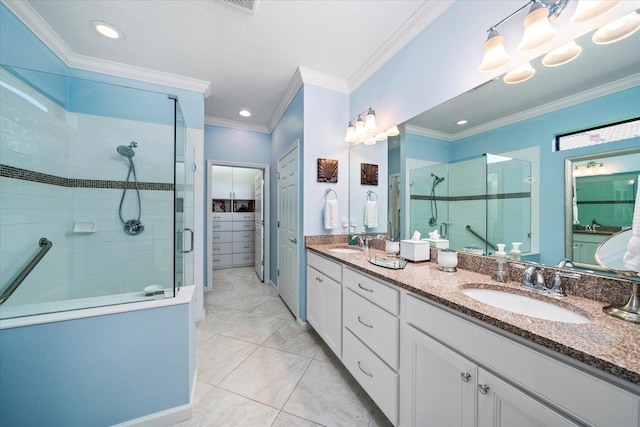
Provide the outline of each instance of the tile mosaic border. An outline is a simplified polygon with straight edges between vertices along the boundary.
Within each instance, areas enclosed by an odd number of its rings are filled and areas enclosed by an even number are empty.
[[[7,165],[0,165],[0,177],[15,179],[51,185],[74,188],[114,189],[135,189],[135,184],[131,182],[127,184],[125,181],[105,180],[70,178],[66,178],[19,168]],[[141,190],[160,191],[174,191],[175,185],[172,183],[139,182],[137,187]]]
[[[461,196],[454,196],[450,197],[442,196],[437,196],[433,199],[431,196],[413,195],[409,196],[411,200],[431,200],[446,201],[450,202],[461,201],[486,200],[495,200],[528,198],[532,197],[530,192],[518,192],[516,193],[509,193],[477,195]]]

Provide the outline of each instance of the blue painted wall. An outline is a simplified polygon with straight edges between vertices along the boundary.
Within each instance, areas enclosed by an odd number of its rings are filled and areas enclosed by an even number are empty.
[[[272,193],[270,211],[271,216],[274,220],[269,224],[271,233],[271,240],[269,249],[273,255],[270,262],[270,267],[271,281],[277,285],[277,240],[277,223],[275,219],[277,218],[278,198],[278,188],[277,171],[278,159],[296,140],[300,140],[300,167],[302,167],[302,153],[304,141],[304,89],[300,88],[287,108],[281,119],[275,127],[272,133],[271,162],[271,176],[268,177]],[[303,188],[300,184],[299,193],[299,199],[303,204]],[[301,241],[302,235],[303,223],[300,223],[301,237],[297,240]]]
[[[190,388],[189,323],[194,320],[189,314],[189,304],[174,306],[2,330],[0,336],[0,426],[103,426],[112,425],[189,403]]]

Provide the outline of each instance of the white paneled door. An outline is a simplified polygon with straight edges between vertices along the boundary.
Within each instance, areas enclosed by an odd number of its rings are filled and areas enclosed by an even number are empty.
[[[298,157],[299,145],[297,141],[279,158],[278,165],[278,255],[278,290],[281,297],[295,316],[299,318],[299,291],[298,274],[299,270],[298,239],[299,234],[298,213],[299,208],[298,191],[298,167],[299,161]]]
[[[255,174],[254,180],[255,218],[255,243],[254,247],[255,253],[255,271],[261,281],[264,281],[264,207],[263,198],[264,186],[263,171],[260,171]]]

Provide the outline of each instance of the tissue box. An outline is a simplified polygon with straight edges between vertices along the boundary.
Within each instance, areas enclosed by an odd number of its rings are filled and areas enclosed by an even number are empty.
[[[403,258],[416,262],[419,261],[426,261],[430,259],[430,247],[429,242],[422,240],[401,240],[401,244],[400,253]]]
[[[440,249],[448,249],[449,247],[449,240],[447,239],[422,239],[425,241],[429,243],[430,243],[431,247],[437,248]]]

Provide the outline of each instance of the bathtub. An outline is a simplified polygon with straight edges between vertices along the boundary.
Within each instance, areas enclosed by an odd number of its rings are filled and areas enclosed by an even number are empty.
[[[91,308],[75,308],[89,301],[67,301],[29,306],[0,308],[16,315],[20,309],[23,316],[0,320],[0,426],[25,425],[166,425],[189,418],[195,383],[195,345],[194,286],[185,286],[172,298],[123,303],[131,300],[131,295],[117,295],[99,298],[103,306]],[[67,310],[34,315],[23,315],[33,310],[60,310]]]

